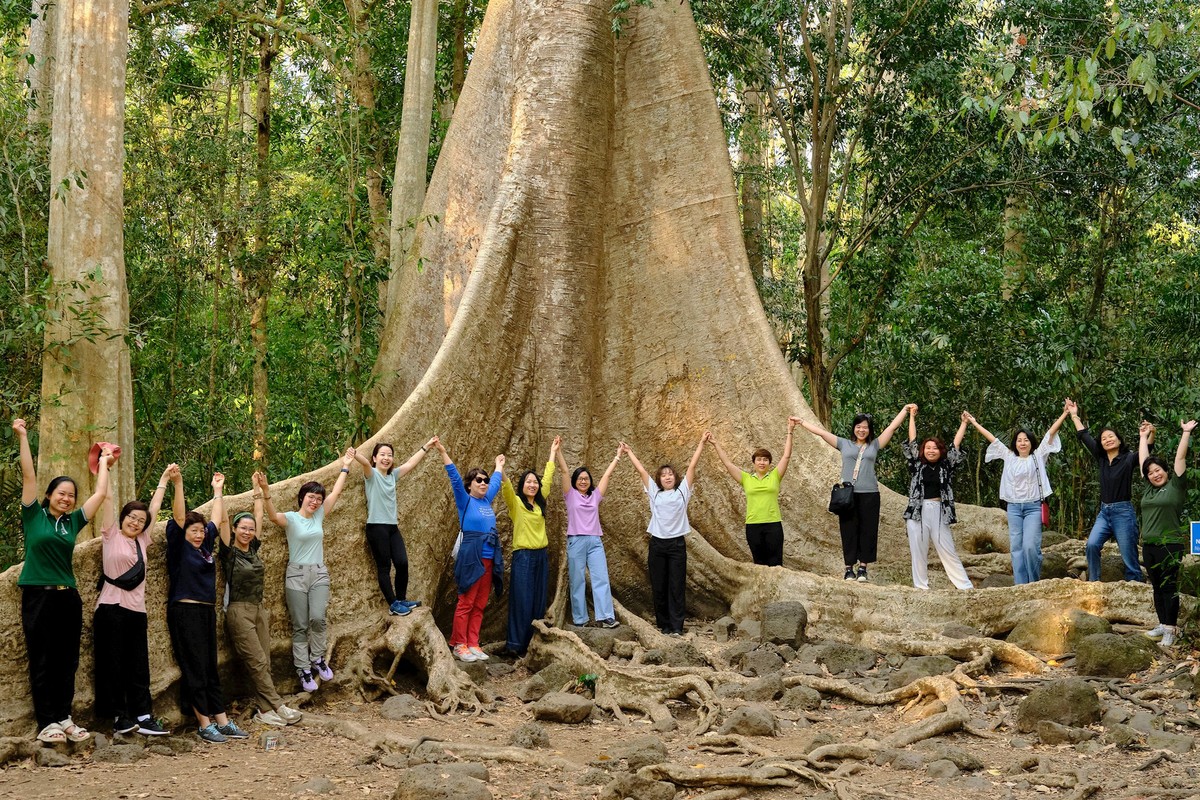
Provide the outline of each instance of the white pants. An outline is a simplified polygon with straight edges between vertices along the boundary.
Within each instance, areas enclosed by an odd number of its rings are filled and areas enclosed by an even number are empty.
[[[955,549],[953,538],[949,526],[942,521],[940,499],[927,499],[923,501],[921,520],[907,520],[907,533],[911,552],[913,585],[920,589],[929,589],[927,570],[929,545],[932,540],[947,576],[955,587],[962,590],[974,588]]]

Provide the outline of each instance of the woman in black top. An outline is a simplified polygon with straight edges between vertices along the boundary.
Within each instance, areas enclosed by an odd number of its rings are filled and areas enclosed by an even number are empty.
[[[964,437],[969,416],[965,411],[951,447],[947,449],[942,440],[936,437],[928,437],[917,444],[915,423],[918,406],[909,404],[909,438],[902,448],[910,471],[909,502],[904,515],[910,547],[914,588],[929,589],[927,572],[929,544],[932,540],[948,577],[955,587],[962,590],[974,588],[956,552],[950,526],[956,522],[952,481],[955,470],[964,458],[960,446]]]
[[[1099,581],[1101,574],[1101,552],[1104,544],[1111,538],[1116,539],[1124,564],[1124,580],[1142,582],[1142,573],[1137,552],[1139,535],[1137,520],[1131,498],[1131,488],[1134,471],[1137,466],[1137,457],[1112,428],[1101,427],[1097,443],[1080,417],[1077,403],[1067,397],[1065,406],[1073,421],[1079,440],[1095,458],[1099,471],[1101,506],[1086,543],[1088,581]]]

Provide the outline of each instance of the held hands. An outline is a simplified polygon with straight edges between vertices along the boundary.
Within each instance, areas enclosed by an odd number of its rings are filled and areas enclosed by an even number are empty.
[[[214,472],[212,477],[211,484],[215,494],[222,493],[225,480],[225,476],[220,472]]]
[[[1067,396],[1064,401],[1064,410],[1073,417],[1078,415],[1079,411],[1077,403]]]
[[[115,460],[111,446],[102,448],[100,457],[98,464],[105,466],[105,467],[110,469]]]
[[[916,417],[918,412],[919,406],[915,403],[910,403],[905,406],[905,408],[912,417]]]
[[[702,442],[710,444],[715,444],[715,439],[711,431],[705,431],[702,436],[701,439]]]
[[[496,457],[495,462],[495,470],[502,473],[506,462],[506,458],[504,454],[501,454]]]
[[[1144,439],[1151,440],[1153,437],[1156,427],[1144,419],[1139,426],[1139,436]]]
[[[182,484],[182,474],[178,464],[169,464],[167,470],[168,476],[177,486]]]
[[[353,446],[347,448],[341,460],[343,468],[349,468],[351,464],[355,461],[356,450]]]
[[[961,422],[966,423],[975,424],[976,421],[973,415],[968,412],[969,411],[964,410],[961,414]]]
[[[174,463],[170,463],[165,468],[160,478],[159,485],[165,485],[172,476],[172,470],[177,470],[178,466]]]
[[[19,438],[24,438],[27,434],[26,421],[21,418],[17,418],[12,423],[12,428],[18,437]]]
[[[434,448],[439,446],[440,442],[439,437],[435,435],[426,443],[425,447],[426,451]]]
[[[255,487],[256,487],[262,492],[264,499],[269,499],[269,484],[264,473],[260,471],[255,471],[252,476],[252,481]]]
[[[551,449],[551,454],[552,458],[556,456],[560,452],[562,440],[562,436],[555,436],[552,442]]]
[[[787,429],[789,434],[794,433],[795,426],[800,422],[800,418],[798,417],[789,416],[787,422]]]

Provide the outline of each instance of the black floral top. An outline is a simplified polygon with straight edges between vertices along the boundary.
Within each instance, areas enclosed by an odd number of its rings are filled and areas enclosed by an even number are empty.
[[[965,457],[961,449],[951,445],[944,457],[933,465],[937,470],[940,487],[940,497],[942,521],[948,525],[955,524],[957,520],[955,510],[952,482],[955,471]],[[902,448],[911,476],[908,494],[909,502],[903,517],[907,520],[920,521],[924,499],[924,488],[922,478],[922,467],[926,464],[920,457],[920,441],[904,441]]]

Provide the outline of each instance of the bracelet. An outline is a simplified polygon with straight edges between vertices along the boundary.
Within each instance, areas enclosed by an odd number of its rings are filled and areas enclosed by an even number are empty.
[[[426,453],[428,452],[428,448],[425,446],[421,446],[421,450]]]
[[[164,490],[165,492],[166,486],[167,485],[163,484],[159,484],[157,487],[158,490]]]
[[[260,493],[254,493],[256,494],[252,494],[252,498],[256,500],[263,499],[263,495]]]
[[[347,474],[349,473],[349,469],[345,467],[342,467],[340,471],[341,473],[345,473]]]

